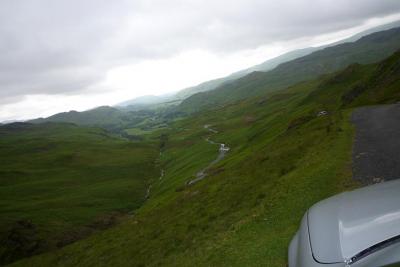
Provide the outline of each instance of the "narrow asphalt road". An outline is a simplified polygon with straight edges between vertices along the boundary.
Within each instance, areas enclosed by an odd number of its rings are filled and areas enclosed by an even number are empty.
[[[356,128],[356,133],[353,148],[353,178],[360,181],[365,184],[375,183],[400,178],[400,104],[359,108],[353,112],[352,121]]]
[[[211,138],[207,138],[204,140],[211,144],[220,146],[218,151],[219,151],[218,155],[216,159],[210,162],[208,166],[196,173],[196,178],[187,182],[187,185],[191,185],[205,178],[207,174],[206,172],[214,165],[223,159],[228,151],[231,149],[223,143],[218,143],[211,140],[209,139]],[[210,125],[204,125],[204,128],[208,130],[210,132],[214,134],[218,133],[218,131],[214,129],[210,128]]]

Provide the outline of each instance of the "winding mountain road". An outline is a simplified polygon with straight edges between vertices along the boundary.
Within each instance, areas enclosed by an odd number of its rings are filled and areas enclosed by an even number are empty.
[[[387,180],[400,179],[400,103],[397,104],[360,108],[354,111],[352,115],[352,121],[356,128],[356,133],[353,148],[353,178],[365,184],[377,183]]]
[[[187,182],[187,185],[191,185],[196,183],[205,178],[207,174],[206,171],[208,170],[214,165],[223,159],[228,151],[231,149],[223,143],[219,143],[214,141],[212,141],[209,137],[204,140],[211,144],[215,145],[219,145],[219,152],[217,158],[212,161],[203,169],[196,173],[196,178]],[[205,124],[204,127],[206,129],[210,132],[214,134],[218,133],[218,131],[214,129],[212,129],[210,125]]]

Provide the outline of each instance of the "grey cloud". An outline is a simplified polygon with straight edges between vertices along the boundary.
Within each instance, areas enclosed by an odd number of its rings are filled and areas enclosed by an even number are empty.
[[[158,0],[125,1],[89,0],[84,1],[72,0],[40,0],[36,1],[22,0],[5,0],[0,2],[0,104],[9,103],[24,95],[35,94],[77,94],[85,92],[96,85],[103,78],[108,69],[119,64],[134,63],[141,60],[168,57],[183,51],[193,49],[206,49],[214,53],[232,53],[239,50],[255,48],[265,44],[290,40],[302,37],[311,37],[352,27],[359,25],[367,19],[400,12],[400,2],[396,0],[321,0],[317,1],[295,0],[276,1],[258,0],[225,1],[177,0],[166,1]]]
[[[217,52],[231,52],[236,50],[254,48],[264,44],[303,37],[312,36],[344,29],[358,25],[369,18],[382,16],[395,13],[400,11],[400,2],[396,0],[377,1],[373,0],[357,0],[353,1],[343,0],[322,0],[318,1],[302,0],[268,1],[262,0],[254,0],[250,1],[191,1],[186,5],[180,5],[170,1],[171,5],[148,10],[138,15],[137,22],[132,25],[132,38],[137,37],[142,41],[139,45],[128,46],[133,51],[145,51],[161,53],[170,53],[189,47],[203,48]]]

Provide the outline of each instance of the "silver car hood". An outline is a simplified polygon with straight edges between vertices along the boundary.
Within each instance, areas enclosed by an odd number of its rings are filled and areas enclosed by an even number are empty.
[[[333,263],[344,262],[354,256],[358,253],[374,245],[393,237],[400,235],[400,180],[396,180],[371,186],[340,194],[322,201],[314,205],[308,212],[308,224],[310,239],[310,243],[314,258],[321,263]]]

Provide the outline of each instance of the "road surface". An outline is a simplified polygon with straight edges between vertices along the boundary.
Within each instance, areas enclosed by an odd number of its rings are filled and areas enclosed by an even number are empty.
[[[360,108],[354,111],[352,117],[352,121],[356,128],[356,133],[353,148],[353,178],[360,181],[365,184],[375,183],[400,178],[400,102],[398,104]]]

